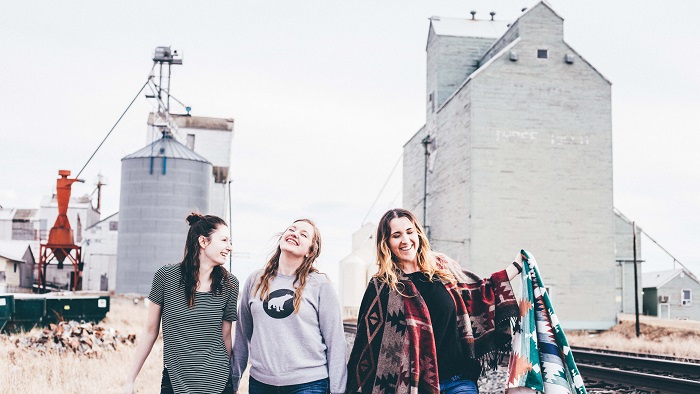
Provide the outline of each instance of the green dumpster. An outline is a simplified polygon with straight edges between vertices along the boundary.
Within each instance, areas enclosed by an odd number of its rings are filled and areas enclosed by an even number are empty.
[[[97,323],[104,319],[107,313],[110,309],[110,296],[100,296],[94,297],[86,298],[83,303],[83,319],[90,322]]]
[[[97,295],[70,295],[54,296],[50,295],[46,297],[46,314],[44,324],[52,323],[56,323],[63,320],[66,321],[74,320],[80,322],[92,322],[96,323],[102,320],[106,315],[109,310],[110,304],[110,297],[105,295],[101,296]]]
[[[84,298],[80,297],[66,296],[46,296],[46,310],[44,324],[55,323],[62,321],[70,321],[72,320],[79,321],[83,320]]]
[[[8,325],[11,331],[16,331],[21,329],[26,330],[31,330],[34,326],[42,324],[46,310],[46,300],[43,295],[20,294],[14,294],[14,311],[11,319]]]
[[[14,296],[10,294],[0,294],[0,332],[5,328],[5,326],[11,318],[13,313],[14,305]]]

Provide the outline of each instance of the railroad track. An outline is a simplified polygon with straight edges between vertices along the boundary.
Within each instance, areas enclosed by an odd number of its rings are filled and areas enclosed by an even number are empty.
[[[666,356],[654,356],[643,354],[595,349],[579,347],[572,347],[575,360],[589,392],[622,392],[637,393],[644,392],[655,393],[700,394],[700,360],[685,359],[681,360]],[[354,335],[356,331],[356,323],[344,322],[344,328],[346,333]]]
[[[680,361],[666,357],[654,357],[632,353],[603,351],[594,349],[572,347],[573,354],[580,372],[586,382],[586,386],[593,385],[616,384],[650,392],[671,393],[689,393],[696,394],[700,393],[700,363],[696,362]]]

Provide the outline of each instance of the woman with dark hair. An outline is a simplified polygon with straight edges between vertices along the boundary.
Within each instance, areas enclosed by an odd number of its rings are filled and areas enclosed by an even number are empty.
[[[423,229],[412,212],[402,209],[393,209],[384,214],[378,225],[376,241],[378,272],[370,281],[360,306],[356,336],[349,360],[347,393],[478,393],[476,382],[485,367],[495,368],[500,356],[510,348],[510,319],[519,316],[519,311],[509,281],[519,274],[521,267],[517,262],[483,280],[446,256],[432,251]]]
[[[165,265],[155,273],[149,298],[150,302],[145,330],[138,344],[125,389],[126,393],[132,393],[134,382],[158,336],[161,323],[163,327],[163,352],[164,366],[160,393],[231,393],[230,358],[232,345],[231,334],[232,322],[237,320],[236,308],[238,293],[238,280],[223,267],[232,249],[228,226],[224,220],[215,216],[192,213],[187,218],[189,225],[183,260],[180,264]]]
[[[237,322],[232,365],[234,391],[237,387],[250,359],[249,394],[271,393],[286,394],[329,393],[344,393],[346,380],[346,346],[338,297],[332,283],[313,266],[321,251],[321,236],[314,223],[307,219],[300,219],[293,222],[280,236],[276,250],[263,269],[250,275],[242,290],[239,318]]]

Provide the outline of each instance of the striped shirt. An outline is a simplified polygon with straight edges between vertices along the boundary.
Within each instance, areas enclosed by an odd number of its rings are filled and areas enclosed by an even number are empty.
[[[218,393],[222,391],[230,375],[230,362],[223,339],[222,330],[222,320],[237,321],[236,307],[239,285],[237,278],[230,273],[229,276],[232,287],[224,284],[222,295],[215,295],[211,292],[196,292],[194,306],[188,307],[184,290],[180,285],[180,264],[164,265],[155,273],[149,298],[152,302],[161,306],[161,313],[164,349],[164,365],[168,372],[175,393]]]

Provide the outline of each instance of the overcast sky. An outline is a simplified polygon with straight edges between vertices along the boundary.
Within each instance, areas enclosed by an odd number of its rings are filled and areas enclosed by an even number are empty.
[[[70,169],[76,174],[148,77],[154,47],[165,45],[182,52],[184,65],[174,68],[171,93],[192,108],[192,115],[235,118],[232,167],[234,247],[238,253],[234,273],[244,276],[262,261],[273,245],[274,235],[298,216],[315,218],[325,238],[320,268],[334,275],[339,260],[350,253],[350,234],[359,228],[366,216],[374,223],[386,209],[401,205],[401,165],[389,176],[402,153],[402,146],[425,122],[425,49],[430,15],[467,18],[471,9],[482,19],[495,10],[497,19],[513,21],[532,0],[468,1],[292,1],[190,1],[72,2],[5,1],[0,16],[0,206],[37,209],[42,195],[52,194],[58,169]],[[700,101],[698,1],[549,1],[564,20],[565,40],[612,82],[614,186],[615,206],[637,223],[679,259],[700,275],[700,260],[694,246],[700,243],[700,175],[694,156],[700,141],[697,118]],[[106,177],[103,217],[118,210],[121,158],[147,144],[146,121],[153,105],[141,95],[82,175],[87,183],[74,185],[74,196],[92,192],[99,172]],[[670,259],[652,249],[644,238],[646,270],[671,268]]]

